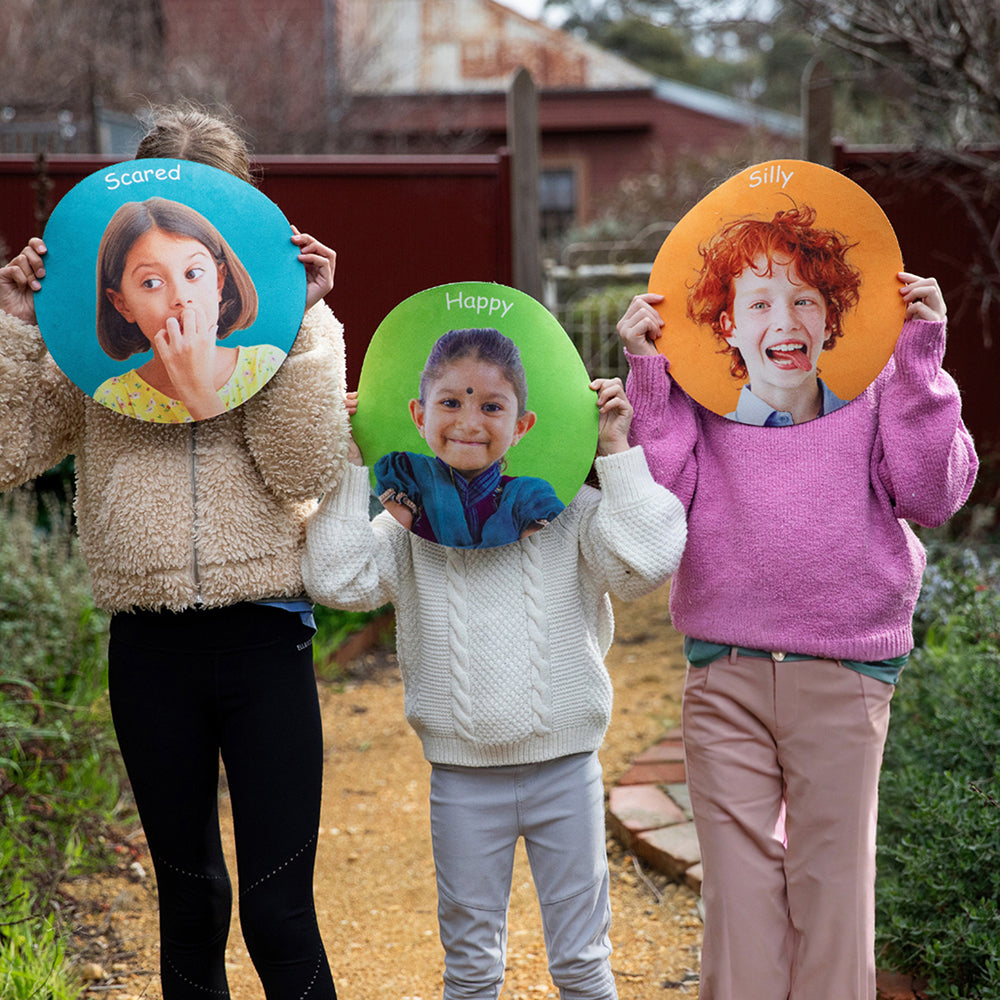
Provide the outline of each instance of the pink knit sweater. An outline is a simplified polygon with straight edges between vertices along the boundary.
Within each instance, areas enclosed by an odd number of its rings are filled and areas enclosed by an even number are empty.
[[[865,662],[903,655],[912,647],[911,619],[925,562],[924,549],[905,520],[931,527],[943,523],[961,507],[970,492],[978,464],[971,438],[961,420],[958,386],[941,367],[945,344],[945,323],[907,321],[893,355],[876,381],[847,406],[813,421],[785,428],[763,428],[735,423],[700,406],[672,382],[664,356],[629,356],[628,395],[635,409],[630,440],[643,446],[653,477],[677,495],[688,509],[688,544],[671,588],[670,607],[675,627],[688,636],[718,643]]]

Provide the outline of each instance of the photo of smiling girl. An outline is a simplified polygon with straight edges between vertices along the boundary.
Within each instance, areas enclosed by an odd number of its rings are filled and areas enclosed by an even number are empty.
[[[510,543],[537,531],[565,508],[548,481],[528,476],[510,477],[503,474],[504,455],[534,426],[537,414],[527,409],[527,382],[519,351],[513,341],[492,328],[451,330],[435,342],[420,377],[419,397],[409,402],[410,416],[434,456],[404,451],[385,454],[375,465],[376,492],[384,506],[406,527],[425,539],[452,547],[485,548]]]
[[[99,343],[109,357],[120,361],[152,349],[152,357],[136,369],[107,379],[94,393],[96,401],[118,412],[148,421],[176,424],[216,416],[244,402],[266,383],[285,359],[285,353],[272,345],[225,347],[217,343],[235,330],[249,328],[257,318],[258,296],[248,272],[216,228],[202,215],[183,203],[158,197],[124,204],[114,213],[102,237],[97,260],[98,299],[97,332]]]
[[[845,258],[853,245],[837,232],[814,227],[816,210],[806,206],[776,212],[770,222],[748,217],[729,222],[702,246],[703,267],[687,298],[687,314],[695,322],[710,327],[730,355],[730,374],[738,380],[749,379],[740,391],[737,408],[725,416],[742,423],[771,427],[801,423],[835,411],[846,404],[819,377],[818,363],[823,352],[832,349],[843,332],[843,316],[858,304],[861,275]]]

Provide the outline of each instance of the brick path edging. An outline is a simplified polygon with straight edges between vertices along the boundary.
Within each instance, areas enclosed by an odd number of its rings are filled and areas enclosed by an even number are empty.
[[[674,730],[667,733],[655,744],[638,755],[616,785],[609,790],[608,827],[613,836],[627,849],[656,870],[700,893],[701,887],[701,858],[687,793],[683,746],[679,730]]]

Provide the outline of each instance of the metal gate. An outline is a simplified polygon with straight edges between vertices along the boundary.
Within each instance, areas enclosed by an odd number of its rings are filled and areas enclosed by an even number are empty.
[[[567,245],[556,260],[546,260],[543,266],[543,303],[556,317],[574,343],[592,377],[626,377],[627,367],[615,326],[634,295],[646,290],[656,252],[674,224],[658,222],[643,229],[634,239],[603,242],[580,242]]]

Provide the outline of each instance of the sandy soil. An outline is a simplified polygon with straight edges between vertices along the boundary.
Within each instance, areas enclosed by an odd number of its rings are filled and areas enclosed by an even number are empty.
[[[354,664],[347,684],[321,686],[327,752],[323,810],[314,897],[340,1000],[428,1000],[441,995],[442,954],[436,927],[436,900],[427,811],[429,768],[402,714],[402,687],[390,655],[369,653]],[[641,867],[612,840],[608,843],[612,880],[614,966],[621,1000],[696,996],[701,925],[693,892]],[[122,870],[114,875],[73,880],[65,885],[65,906],[78,915],[81,971],[89,978],[88,996],[161,1000],[158,972],[155,884],[140,835],[124,848]],[[617,638],[607,663],[616,689],[614,717],[601,754],[607,788],[624,772],[633,757],[679,721],[684,664],[679,638],[668,623],[665,590],[631,605],[616,604]],[[548,975],[537,903],[523,850],[519,849],[510,912],[509,951],[505,998],[524,1000],[557,996]],[[231,993],[240,1000],[262,1000],[263,993],[245,949],[234,912],[228,955]],[[232,827],[223,792],[223,836],[232,857]]]

